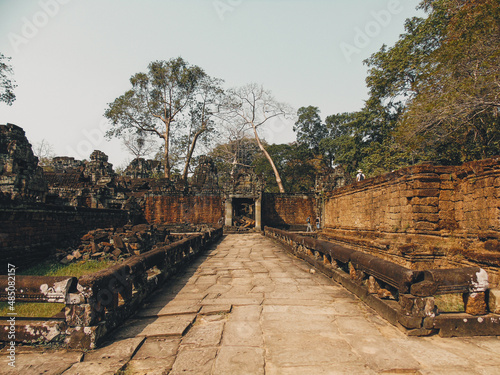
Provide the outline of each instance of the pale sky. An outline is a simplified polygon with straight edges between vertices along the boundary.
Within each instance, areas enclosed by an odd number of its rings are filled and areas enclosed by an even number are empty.
[[[147,71],[148,64],[155,60],[167,60],[180,56],[191,64],[200,66],[211,76],[223,79],[226,89],[256,82],[272,92],[277,100],[289,104],[296,109],[310,105],[320,107],[322,118],[335,113],[360,110],[367,98],[366,77],[368,68],[361,63],[384,44],[393,45],[403,31],[405,18],[423,14],[415,9],[420,0],[107,0],[0,0],[0,52],[12,58],[17,100],[10,107],[0,102],[0,124],[12,123],[22,127],[33,145],[44,139],[53,145],[56,155],[87,159],[93,149],[98,149],[108,154],[115,167],[122,166],[131,159],[117,140],[109,141],[102,137],[108,126],[103,116],[107,105],[130,88],[129,78],[135,73]],[[293,121],[265,132],[269,143],[286,143],[294,141]]]

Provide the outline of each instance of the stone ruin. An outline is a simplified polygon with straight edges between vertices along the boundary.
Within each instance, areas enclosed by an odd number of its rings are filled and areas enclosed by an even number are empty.
[[[124,172],[124,175],[135,179],[140,178],[152,178],[161,176],[163,172],[163,169],[160,161],[148,159],[148,160],[141,158],[135,158],[127,167]]]
[[[354,181],[352,177],[348,174],[342,166],[338,166],[325,173],[317,176],[315,183],[315,190],[318,195],[323,192],[327,192],[341,187],[352,184]]]
[[[198,164],[191,180],[191,186],[199,191],[214,192],[219,190],[218,173],[213,159],[207,156],[201,156]]]
[[[108,163],[108,156],[104,153],[98,150],[94,150],[90,156],[90,161],[86,163],[83,175],[91,180],[92,183],[98,185],[105,185],[111,182],[115,174],[112,164]]]
[[[33,153],[31,144],[28,141],[22,128],[12,124],[0,125],[0,198],[11,200],[18,200],[34,202],[44,202],[48,189],[47,183],[44,178],[42,168],[38,166],[38,159]]]

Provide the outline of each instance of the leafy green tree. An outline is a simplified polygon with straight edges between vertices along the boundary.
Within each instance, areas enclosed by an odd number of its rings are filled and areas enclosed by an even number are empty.
[[[8,105],[12,105],[16,98],[14,91],[17,86],[14,80],[10,77],[13,73],[12,67],[8,63],[11,58],[4,55],[0,52],[0,102],[4,102]]]
[[[317,152],[319,152],[321,140],[327,135],[327,130],[320,117],[320,112],[319,107],[309,106],[307,107],[301,107],[297,112],[297,116],[298,118],[293,128],[294,132],[296,132],[297,141],[302,144],[306,145]]]
[[[177,122],[182,125],[184,119],[188,116],[194,102],[199,99],[198,95],[208,86],[204,84],[208,79],[207,75],[199,66],[191,66],[180,57],[166,61],[156,61],[149,64],[147,73],[138,73],[130,78],[132,88],[123,95],[114,100],[105,112],[105,117],[112,122],[113,127],[106,135],[111,136],[120,136],[125,132],[141,132],[154,134],[163,140],[163,160],[165,177],[170,178],[171,167],[169,155],[171,143],[171,134]],[[208,117],[208,111],[204,114]]]
[[[370,89],[370,99],[382,103],[388,114],[397,115],[394,131],[386,133],[384,152],[395,142],[394,151],[409,163],[425,160],[435,160],[442,164],[455,164],[470,160],[491,156],[497,153],[500,145],[500,126],[498,111],[500,104],[498,93],[500,70],[500,50],[497,45],[500,38],[500,8],[497,0],[423,0],[419,6],[428,13],[427,18],[414,18],[406,21],[406,32],[394,46],[388,49],[384,46],[380,51],[367,60],[370,70],[367,82]]]

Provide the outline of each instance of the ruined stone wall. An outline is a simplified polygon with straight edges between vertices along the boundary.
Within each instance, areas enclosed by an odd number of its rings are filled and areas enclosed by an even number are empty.
[[[217,224],[223,215],[223,202],[220,194],[206,195],[186,195],[180,194],[178,195],[172,194],[170,195],[159,195],[149,196],[145,198],[144,211],[144,215],[148,223],[153,224],[174,224],[179,223],[202,224]]]
[[[324,215],[325,233],[329,238],[342,242],[349,242],[365,250],[413,268],[428,268],[431,264],[444,267],[475,264],[489,269],[497,284],[500,278],[500,157],[467,163],[458,167],[435,166],[428,164],[405,168],[398,171],[352,184],[330,192],[324,200]]]
[[[315,197],[311,195],[299,194],[278,194],[264,193],[262,200],[262,219],[263,225],[279,228],[287,228],[298,229],[297,226],[305,226],[307,217],[310,216],[313,226],[317,215],[316,202]]]
[[[81,235],[92,229],[122,226],[126,224],[128,219],[126,211],[110,210],[102,210],[83,208],[54,206],[41,204],[24,204],[20,207],[5,205],[0,206],[0,261],[2,265],[0,269],[2,275],[7,268],[3,266],[10,262],[21,269],[28,265],[33,264],[44,259],[58,246],[66,246],[74,240],[79,240]]]

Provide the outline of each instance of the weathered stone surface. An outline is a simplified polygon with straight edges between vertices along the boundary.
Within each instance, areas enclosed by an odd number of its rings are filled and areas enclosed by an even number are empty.
[[[489,295],[488,299],[489,303],[489,309],[491,313],[500,314],[500,289],[489,289]]]
[[[223,346],[218,354],[215,364],[214,371],[215,374],[226,375],[242,375],[253,374],[257,375],[265,373],[264,366],[264,349],[257,347],[233,346]]]
[[[59,375],[81,360],[84,354],[78,352],[59,350],[60,351],[35,348],[22,349],[17,346],[15,360],[15,367],[8,366],[10,360],[7,356],[4,349],[0,355],[1,368],[0,372],[7,375],[30,374],[36,374]]]
[[[179,347],[180,342],[180,338],[147,338],[146,340],[139,350],[134,356],[132,360],[128,362],[125,372],[127,373],[138,374],[159,375],[168,374],[172,367]]]
[[[472,315],[483,315],[487,314],[486,292],[478,292],[476,293],[471,293],[464,295],[465,308],[465,312]]]
[[[145,337],[181,336],[185,333],[187,329],[193,322],[196,316],[195,314],[188,314],[184,315],[164,316],[156,318],[135,319],[131,320],[122,327],[117,332],[114,336],[115,339],[121,339],[135,337]]]
[[[214,347],[218,346],[221,340],[224,327],[225,323],[224,321],[218,321],[212,322],[204,320],[201,320],[193,326],[185,336],[182,341],[182,345],[189,345],[195,347]]]
[[[217,348],[213,347],[200,348],[182,347],[176,357],[174,364],[170,373],[171,375],[188,374],[211,375],[214,362],[217,355]]]

